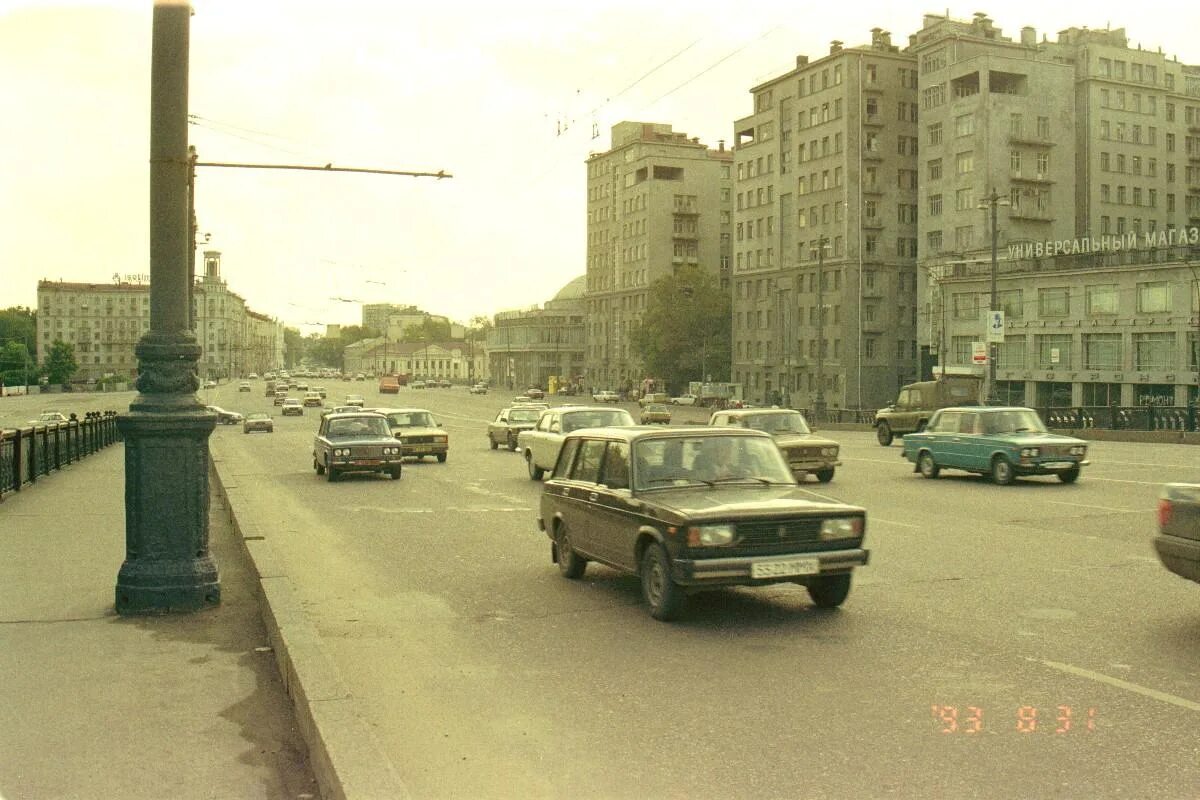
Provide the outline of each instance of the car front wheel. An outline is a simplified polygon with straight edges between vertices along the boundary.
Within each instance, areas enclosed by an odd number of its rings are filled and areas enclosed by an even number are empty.
[[[337,474],[335,469],[331,465],[326,467],[325,473],[328,482],[335,482],[337,479]]]
[[[889,425],[885,422],[878,425],[876,431],[878,443],[882,446],[889,447],[893,440],[893,435]]]
[[[832,467],[827,469],[817,470],[815,474],[819,482],[824,483],[828,483],[833,479],[835,471]]]
[[[682,612],[687,599],[681,587],[671,579],[669,558],[666,551],[661,544],[656,543],[647,548],[642,560],[640,572],[643,595],[649,607],[651,615],[657,620],[668,621],[677,618]]]
[[[492,450],[497,450],[499,446],[497,441],[489,434],[489,445]]]
[[[933,479],[937,478],[940,472],[940,467],[937,465],[932,456],[928,451],[922,451],[918,457],[917,465],[920,472],[923,477],[929,479]]]
[[[991,477],[994,483],[998,485],[1010,485],[1014,480],[1014,473],[1013,468],[1009,461],[1002,455],[996,455],[992,462],[991,469]]]
[[[530,479],[535,481],[543,479],[544,470],[536,465],[531,451],[525,454],[528,472]]]
[[[840,606],[845,600],[848,595],[851,583],[851,575],[847,573],[838,575],[832,575],[819,578],[807,587],[815,605],[819,608],[835,608]]]
[[[315,471],[318,476],[325,474],[325,466],[321,463],[314,459],[313,466]]]
[[[402,467],[398,465],[393,467],[389,471],[392,479],[397,480],[401,479],[402,473]]]
[[[440,463],[445,463],[447,459],[448,455],[446,452],[436,454],[437,461]]]
[[[1058,477],[1060,481],[1066,484],[1074,483],[1079,477],[1081,472],[1080,468],[1076,466],[1058,473]]]

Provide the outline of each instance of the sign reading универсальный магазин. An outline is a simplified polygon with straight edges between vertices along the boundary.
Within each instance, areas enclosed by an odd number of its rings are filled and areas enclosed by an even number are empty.
[[[1008,246],[1009,260],[1052,256],[1122,251],[1126,250],[1200,244],[1200,226],[1180,229],[1170,229],[1139,234],[1135,232],[1095,237],[1025,242]]]

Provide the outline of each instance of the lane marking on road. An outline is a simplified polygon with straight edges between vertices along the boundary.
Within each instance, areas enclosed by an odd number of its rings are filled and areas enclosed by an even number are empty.
[[[1089,482],[1101,481],[1141,485],[1161,487],[1165,481],[1142,481],[1123,479],[1116,479],[1100,477],[1093,475],[1088,475],[1085,479]]]
[[[1091,504],[1074,503],[1062,501],[1047,501],[1047,503],[1061,505],[1122,513],[1153,514],[1154,509],[1126,509],[1100,506]]]
[[[1186,709],[1194,711],[1200,711],[1200,703],[1189,700],[1164,692],[1064,663],[1030,658],[1051,668],[1141,695]]]
[[[450,513],[492,513],[509,512],[528,513],[534,510],[529,507],[462,507],[456,508],[446,507],[437,509],[431,508],[420,508],[402,507],[388,508],[366,507],[351,507],[347,510],[377,514],[417,514]]]

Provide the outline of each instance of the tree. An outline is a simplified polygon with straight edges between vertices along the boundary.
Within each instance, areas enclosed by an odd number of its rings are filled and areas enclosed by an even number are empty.
[[[648,375],[663,379],[671,392],[681,392],[691,380],[706,380],[709,374],[718,380],[726,380],[729,373],[731,346],[731,298],[712,274],[697,267],[688,267],[654,282],[649,289],[645,314],[631,336],[631,344],[645,366]]]
[[[301,335],[299,330],[294,328],[284,327],[284,368],[291,369],[298,365],[302,359],[304,352],[304,347]]]
[[[67,384],[78,369],[78,365],[75,358],[74,345],[55,339],[46,358],[44,366],[51,384]]]
[[[448,320],[435,320],[426,315],[420,326],[412,326],[405,329],[403,335],[403,342],[427,342],[444,341],[450,339],[451,326]]]
[[[37,370],[23,340],[10,340],[6,342],[0,339],[0,385],[11,386],[17,386],[26,385],[29,380],[36,380]]]

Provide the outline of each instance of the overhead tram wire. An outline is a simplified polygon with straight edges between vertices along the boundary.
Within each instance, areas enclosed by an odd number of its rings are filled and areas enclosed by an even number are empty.
[[[752,45],[760,41],[780,29],[782,25],[776,25],[755,38],[747,42],[721,58],[700,72],[694,75],[673,89],[658,97],[646,105],[641,109],[651,106],[683,88],[698,78],[706,74]]]

